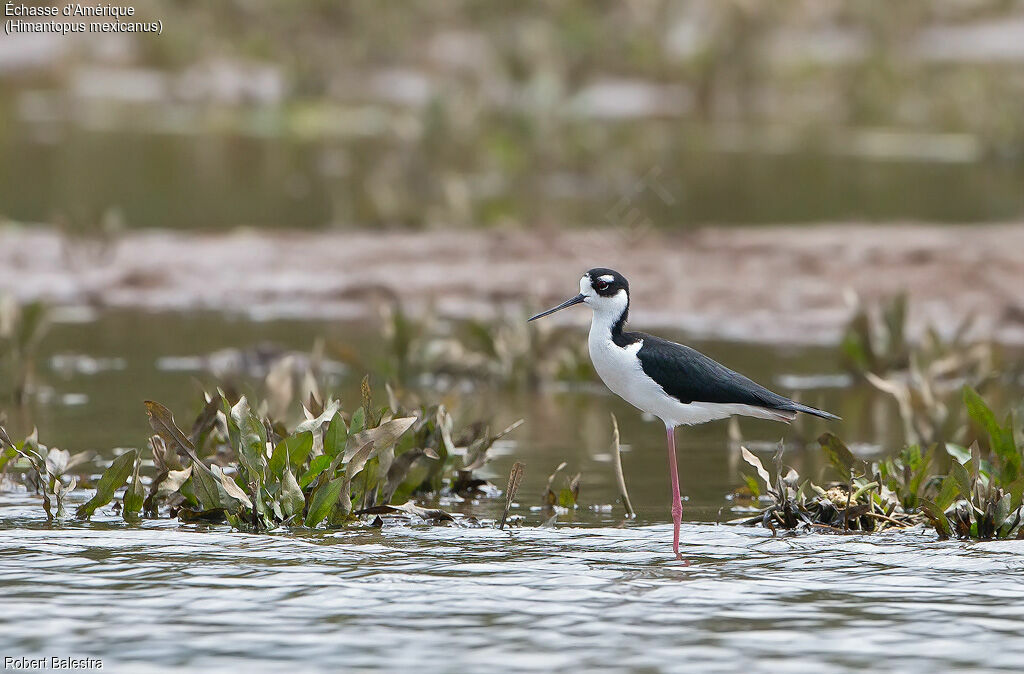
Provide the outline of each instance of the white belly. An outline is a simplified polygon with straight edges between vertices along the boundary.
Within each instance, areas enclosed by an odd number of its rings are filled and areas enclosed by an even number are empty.
[[[618,347],[611,340],[595,334],[592,328],[589,340],[589,351],[596,371],[608,388],[633,406],[657,416],[668,426],[691,425],[729,417],[734,414],[787,421],[780,413],[749,405],[693,402],[684,404],[666,393],[663,388],[645,374],[636,354],[642,346],[642,341],[624,347]]]

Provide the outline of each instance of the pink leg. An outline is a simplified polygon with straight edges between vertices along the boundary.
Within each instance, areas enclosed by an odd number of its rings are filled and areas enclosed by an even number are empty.
[[[682,510],[676,458],[674,427],[666,427],[667,436],[669,471],[671,482],[672,493],[671,510],[674,528],[673,535],[673,549],[677,560],[684,561],[679,551],[679,542]]]

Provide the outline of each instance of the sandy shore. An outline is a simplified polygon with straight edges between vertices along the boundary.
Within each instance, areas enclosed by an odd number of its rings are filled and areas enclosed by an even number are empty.
[[[632,281],[634,326],[677,327],[695,335],[757,341],[808,343],[835,341],[850,314],[854,293],[868,303],[904,290],[911,296],[911,330],[916,333],[929,323],[948,330],[968,315],[975,315],[977,334],[1006,343],[1024,344],[1024,224],[958,227],[838,224],[807,227],[712,228],[676,236],[650,235],[628,238],[616,231],[536,232],[454,231],[411,233],[338,232],[323,233],[238,231],[224,235],[149,231],[128,233],[106,247],[66,241],[55,231],[40,227],[0,228],[0,292],[11,292],[22,300],[41,299],[59,306],[98,306],[160,310],[208,309],[241,313],[259,319],[282,317],[337,319],[364,316],[374,293],[394,293],[413,311],[432,305],[447,315],[477,315],[516,305],[544,307],[574,294],[579,274],[591,266],[616,267]],[[561,320],[586,323],[582,312],[562,314]]]

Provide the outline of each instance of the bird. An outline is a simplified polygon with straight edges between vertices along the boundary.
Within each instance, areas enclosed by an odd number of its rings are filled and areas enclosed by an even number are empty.
[[[587,304],[593,311],[588,341],[589,353],[596,372],[608,388],[631,405],[660,419],[665,424],[671,485],[671,512],[673,520],[673,550],[677,560],[684,561],[678,548],[682,513],[675,446],[675,429],[679,426],[695,425],[739,415],[790,423],[800,412],[830,420],[840,420],[835,414],[802,404],[772,391],[690,347],[648,334],[625,330],[630,308],[630,285],[623,275],[611,269],[599,267],[588,270],[579,280],[579,294],[552,308],[532,316],[528,321],[533,321],[578,304]]]

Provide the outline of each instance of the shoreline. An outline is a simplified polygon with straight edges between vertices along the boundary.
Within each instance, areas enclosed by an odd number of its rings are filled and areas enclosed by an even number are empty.
[[[369,314],[373,297],[396,296],[415,314],[432,306],[447,317],[486,317],[505,310],[544,308],[573,294],[579,275],[593,265],[616,268],[630,279],[634,303],[630,317],[637,328],[673,328],[697,337],[768,343],[823,344],[837,341],[853,310],[854,295],[870,306],[905,289],[909,296],[908,334],[918,336],[930,324],[946,334],[973,314],[974,336],[1016,346],[1024,343],[1024,223],[967,226],[839,223],[808,226],[711,227],[673,234],[608,230],[548,231],[453,230],[410,232],[363,230],[326,232],[241,230],[216,235],[162,230],[128,231],[106,245],[80,238],[68,239],[50,227],[27,225],[0,227],[0,294],[12,293],[20,301],[42,300],[56,307],[88,307],[166,311],[215,310],[267,321],[275,318],[353,320]],[[559,320],[583,325],[583,317],[565,314]]]

